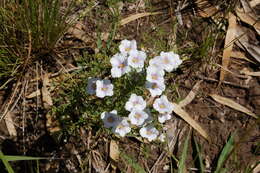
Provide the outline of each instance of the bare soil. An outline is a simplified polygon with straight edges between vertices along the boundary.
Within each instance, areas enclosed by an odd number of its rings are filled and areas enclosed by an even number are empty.
[[[81,172],[81,165],[87,165],[85,172],[99,172],[101,168],[107,172],[137,172],[124,156],[120,156],[120,160],[115,164],[109,157],[109,142],[113,139],[119,141],[120,151],[131,158],[145,169],[150,170],[156,164],[154,172],[171,172],[170,165],[177,169],[177,164],[173,157],[165,157],[165,145],[158,143],[143,143],[136,138],[130,137],[119,139],[103,134],[95,134],[95,129],[86,129],[82,127],[77,130],[78,133],[65,138],[58,133],[51,133],[46,125],[48,109],[44,108],[41,98],[25,99],[26,107],[21,100],[15,108],[12,117],[18,133],[16,137],[10,137],[4,122],[0,122],[0,147],[5,155],[24,155],[51,158],[39,161],[40,172],[51,173]],[[176,73],[178,74],[167,80],[178,84],[178,93],[181,98],[185,98],[197,81],[203,80],[196,97],[185,109],[207,132],[210,137],[210,142],[203,139],[196,131],[192,132],[196,141],[200,144],[207,169],[212,171],[219,155],[230,135],[236,132],[236,146],[234,151],[236,158],[228,161],[225,166],[231,168],[230,172],[236,172],[256,163],[260,158],[259,144],[260,140],[259,127],[259,121],[245,114],[216,102],[208,95],[214,93],[233,100],[260,115],[260,77],[253,77],[246,85],[246,79],[242,79],[228,72],[224,80],[238,85],[220,84],[214,80],[218,81],[220,68],[213,68],[208,60],[195,59],[186,61]],[[156,10],[164,9],[165,15],[145,17],[132,22],[118,29],[115,40],[128,38],[143,42],[142,46],[146,48],[155,49],[157,45],[147,39],[147,35],[168,44],[172,37],[173,19],[170,5],[176,6],[168,1],[152,1],[152,7]],[[100,29],[97,23],[102,16],[104,23],[110,20],[110,16],[103,13],[98,13],[94,11],[88,17],[83,20],[84,30],[90,38],[88,44],[72,35],[66,35],[61,44],[68,46],[73,44],[74,48],[67,48],[68,51],[62,52],[62,64],[68,68],[76,66],[75,59],[84,51],[94,54],[96,46],[96,30]],[[179,30],[189,30],[190,39],[199,42],[205,38],[203,32],[211,32],[203,29],[212,22],[205,19],[196,17],[192,10],[183,10],[183,19],[184,25]],[[182,150],[184,141],[189,131],[189,126],[180,117],[176,116],[166,124],[178,121],[181,132],[178,137],[177,145],[171,154],[179,158]],[[243,60],[232,59],[229,69],[237,74],[245,67],[253,71],[260,71],[257,66]],[[22,173],[29,172],[31,168],[35,166],[35,162],[22,161],[13,163],[15,170]],[[145,11],[140,7],[130,8],[133,3],[125,3],[120,16],[127,16],[132,13]],[[192,155],[194,148],[190,143],[188,158],[186,162],[188,172],[198,172],[191,169],[197,166]],[[215,53],[211,60],[221,64],[221,58],[217,57],[221,52],[224,42],[223,36],[215,48]],[[1,91],[0,92],[0,106],[6,101],[10,91]],[[51,70],[44,67],[46,71],[54,73],[61,67],[55,63]],[[36,90],[36,83],[29,85],[28,94]],[[103,27],[101,32],[109,32],[110,27]],[[154,28],[165,30],[161,36]],[[164,157],[160,165],[156,163],[160,156]],[[191,26],[195,20],[201,21],[195,27]],[[0,173],[5,172],[2,164],[0,163]],[[246,86],[249,88],[243,88],[239,86]],[[30,77],[35,79],[35,74]],[[106,45],[106,39],[102,43]],[[183,43],[183,47],[188,46]],[[110,165],[115,165],[116,169]]]

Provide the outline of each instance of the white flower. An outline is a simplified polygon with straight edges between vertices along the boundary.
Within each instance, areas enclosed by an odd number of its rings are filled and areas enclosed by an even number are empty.
[[[147,138],[150,142],[156,139],[159,134],[159,131],[155,128],[152,126],[145,126],[147,127],[142,127],[139,132],[142,137]]]
[[[97,78],[89,78],[88,80],[87,89],[87,93],[92,95],[96,93],[96,81],[101,79]]]
[[[147,73],[146,80],[150,82],[163,83],[164,81],[164,74],[165,74],[163,70],[154,66],[149,66],[147,69]]]
[[[153,66],[158,68],[162,68],[162,66],[161,57],[159,56],[157,56],[149,60],[149,66]]]
[[[113,84],[111,84],[110,80],[97,80],[96,83],[96,96],[102,98],[104,98],[106,96],[112,96],[113,94]]]
[[[171,119],[171,114],[167,113],[163,114],[161,114],[158,116],[158,120],[160,123],[164,123],[166,121]]]
[[[129,114],[128,118],[129,117],[131,124],[139,126],[143,124],[144,122],[149,116],[146,112],[139,110],[134,110]]]
[[[130,98],[129,99],[126,103],[125,105],[125,109],[129,111],[136,110],[144,110],[146,106],[146,101],[141,97],[143,96],[138,96],[135,94],[131,94]]]
[[[165,142],[166,136],[163,132],[161,135],[160,134],[158,138],[161,142]]]
[[[162,94],[162,93],[165,89],[166,87],[163,81],[163,83],[152,82],[146,81],[146,85],[145,83],[147,89],[148,89],[151,94],[152,97],[158,96]]]
[[[128,53],[132,50],[137,50],[137,45],[135,40],[130,40],[132,41],[128,40],[122,40],[119,46],[119,49],[121,53],[125,55],[130,54]]]
[[[110,63],[112,64],[111,74],[113,78],[121,77],[124,74],[129,72],[130,71],[130,67],[128,66],[127,57],[122,54],[116,53],[118,54],[116,54],[110,59]]]
[[[129,54],[128,61],[128,63],[131,67],[136,68],[143,68],[144,66],[144,62],[146,58],[146,53],[142,51],[135,50],[131,50]]]
[[[178,68],[178,67],[182,62],[182,61],[179,57],[179,55],[172,52],[162,52],[160,53],[160,57],[162,64],[162,68],[168,72],[170,72]]]
[[[117,112],[118,111],[114,110],[110,112],[104,112],[101,114],[101,118],[103,121],[105,127],[107,128],[114,127],[119,123],[120,119],[121,118],[117,116]]]
[[[120,122],[115,126],[114,127],[112,130],[114,133],[120,135],[122,137],[123,137],[128,133],[131,131],[130,124],[128,122],[128,118],[122,118]]]
[[[174,108],[172,103],[168,101],[167,97],[164,95],[160,96],[162,97],[156,99],[153,104],[153,108],[158,111],[158,112],[162,114],[167,113],[171,113],[173,109]]]

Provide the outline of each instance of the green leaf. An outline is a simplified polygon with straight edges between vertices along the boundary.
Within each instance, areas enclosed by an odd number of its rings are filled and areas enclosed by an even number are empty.
[[[200,171],[202,173],[203,173],[205,169],[204,166],[202,157],[201,152],[200,146],[198,144],[195,139],[196,138],[192,138],[195,140],[193,140],[195,145],[196,151],[199,159]]]
[[[0,149],[0,159],[1,159],[3,163],[6,168],[6,169],[8,172],[9,173],[14,173],[14,171],[11,166],[8,162],[5,157],[6,157],[2,152]]]
[[[126,161],[135,171],[135,172],[140,173],[146,173],[146,172],[133,158],[129,156],[124,153],[120,152],[122,153],[120,154]]]
[[[228,171],[222,168],[224,166],[224,162],[226,161],[233,150],[234,146],[234,133],[233,136],[232,134],[222,150],[217,163],[217,167],[214,173],[222,173]]]
[[[48,158],[38,157],[24,156],[15,156],[5,155],[4,158],[6,161],[20,161],[33,160],[37,160],[50,159]]]
[[[187,157],[188,147],[190,135],[190,131],[185,141],[184,146],[181,157],[178,167],[178,173],[184,173],[185,171],[185,162]]]

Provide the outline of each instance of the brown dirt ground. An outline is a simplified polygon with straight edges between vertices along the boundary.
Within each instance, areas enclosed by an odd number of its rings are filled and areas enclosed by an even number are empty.
[[[47,157],[52,157],[52,159],[40,161],[40,170],[47,173],[58,172],[80,172],[80,162],[91,167],[86,171],[91,172],[97,172],[100,168],[105,169],[112,162],[109,158],[109,141],[114,138],[110,136],[97,134],[89,129],[80,128],[78,131],[79,135],[71,136],[67,139],[62,139],[58,144],[56,140],[58,134],[54,137],[50,134],[46,126],[46,115],[48,110],[44,109],[40,99],[40,105],[36,106],[36,99],[26,99],[26,110],[22,110],[22,102],[20,102],[15,109],[13,118],[19,135],[15,139],[8,135],[5,125],[2,121],[0,127],[0,142],[2,150],[6,155],[23,155]],[[203,81],[196,97],[185,109],[193,118],[203,126],[210,136],[211,141],[209,142],[203,139],[197,132],[193,131],[196,141],[202,146],[202,150],[205,163],[209,163],[210,167],[216,164],[217,158],[230,135],[237,130],[235,151],[237,162],[229,161],[227,165],[232,168],[230,172],[235,172],[260,160],[259,151],[254,151],[260,141],[259,128],[259,122],[245,114],[217,103],[208,96],[213,93],[229,98],[246,107],[259,115],[260,113],[260,77],[253,77],[248,84],[249,88],[245,89],[224,84],[218,86],[218,82],[203,80]],[[144,168],[148,170],[153,166],[161,154],[165,151],[163,145],[158,143],[149,144],[140,142],[138,139],[130,137],[119,140],[120,151],[130,156]],[[185,64],[175,79],[168,80],[179,84],[178,92],[183,99],[186,96],[201,76],[218,79],[219,73],[219,68],[212,69],[210,65],[204,61],[195,62],[191,60]],[[171,15],[164,15],[144,18],[131,23],[119,29],[118,34],[119,39],[126,38],[134,38],[140,42],[145,40],[144,33],[148,33],[153,34],[152,26],[164,28],[168,33],[172,31]],[[167,124],[171,124],[174,121],[178,121],[183,130],[178,138],[178,144],[172,154],[179,157],[183,146],[184,140],[188,131],[188,125],[177,116]],[[240,70],[246,67],[253,71],[259,68],[245,61],[232,59],[231,66],[228,68],[238,74]],[[68,38],[69,44],[82,46],[91,52],[94,52],[95,43],[92,42],[95,38],[94,34],[90,34],[90,42],[88,46],[80,40],[73,38]],[[120,170],[113,170],[110,166],[107,172],[118,172],[123,171],[134,172],[134,170],[122,156],[119,162],[115,164]],[[88,33],[94,32],[96,28],[96,20],[100,17],[110,17],[104,14],[93,14],[95,18],[83,22]],[[172,164],[176,169],[176,162],[171,158],[165,158],[160,165],[156,166],[155,172],[171,172],[166,166]],[[24,173],[24,170],[28,170],[36,162],[18,162],[13,164],[17,172]],[[74,58],[80,53],[81,49],[69,49],[66,53],[70,62],[64,59],[63,65],[73,64]],[[169,1],[153,1],[153,8],[160,9],[169,10]],[[232,82],[238,84],[244,85],[246,79],[241,79],[231,74],[227,74],[225,81]],[[198,42],[203,39],[203,35],[199,34],[203,31],[203,27],[199,28],[190,33]],[[190,153],[186,162],[187,166],[188,172],[193,172],[188,168],[194,168],[193,158]],[[184,23],[190,23],[193,14],[189,10],[184,13]],[[127,8],[131,3],[126,3],[122,16],[134,13],[134,11]],[[7,91],[0,91],[0,106],[7,97]],[[35,85],[28,88],[27,94],[35,90]],[[146,42],[145,46],[152,48],[156,45]],[[160,35],[153,35],[155,38],[169,40],[169,38],[160,38]],[[223,43],[223,37],[217,48],[219,51]],[[109,31],[109,27],[102,29],[103,32]],[[190,146],[189,150],[191,154],[194,147]],[[199,24],[206,25],[209,23],[204,21]],[[25,112],[26,118],[23,120],[23,112]],[[220,63],[220,58],[213,61]],[[0,165],[0,170],[3,170],[3,165]],[[25,125],[23,134],[23,122]],[[54,69],[48,71],[56,71],[55,67]],[[140,13],[144,9],[139,9]]]

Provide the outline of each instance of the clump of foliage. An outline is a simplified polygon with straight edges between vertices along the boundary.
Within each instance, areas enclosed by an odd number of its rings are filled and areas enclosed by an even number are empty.
[[[6,0],[0,3],[0,19],[1,23],[0,28],[0,55],[1,59],[0,66],[0,80],[11,75],[16,68],[25,69],[33,62],[53,52],[60,38],[66,31],[70,25],[69,14],[71,10],[71,5],[68,7],[63,9],[63,5],[61,0]]]

